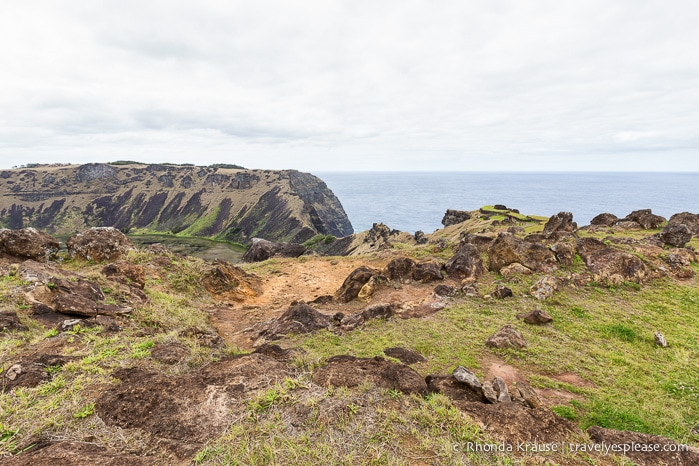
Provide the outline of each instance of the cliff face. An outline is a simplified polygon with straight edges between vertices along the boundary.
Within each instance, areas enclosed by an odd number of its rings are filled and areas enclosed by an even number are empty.
[[[0,172],[0,226],[14,229],[31,226],[57,234],[71,234],[90,226],[112,226],[126,232],[168,232],[191,236],[203,236],[245,243],[256,237],[279,241],[302,242],[319,233],[341,237],[353,234],[353,229],[340,202],[323,181],[313,175],[295,171],[243,170],[188,166],[87,164],[80,166],[49,166],[27,169],[4,170]]]

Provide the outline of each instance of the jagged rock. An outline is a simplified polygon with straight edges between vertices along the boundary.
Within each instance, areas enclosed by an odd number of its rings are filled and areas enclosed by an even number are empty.
[[[259,277],[253,274],[249,274],[242,269],[222,260],[216,260],[212,263],[212,267],[202,275],[201,283],[206,290],[213,298],[223,301],[231,301],[235,302],[258,296],[262,293],[262,283]]]
[[[551,250],[553,251],[558,262],[563,265],[571,265],[574,263],[575,255],[575,248],[572,244],[564,242],[559,242],[551,245]]]
[[[260,332],[259,336],[271,340],[279,339],[288,334],[301,334],[308,333],[322,329],[329,328],[333,323],[332,317],[323,314],[304,303],[299,303],[291,306],[277,319],[273,321],[266,329]]]
[[[516,389],[518,390],[521,397],[526,405],[533,409],[543,406],[542,402],[535,390],[526,382],[518,381],[516,384]]]
[[[532,270],[518,263],[514,263],[504,267],[500,270],[500,274],[505,278],[510,278],[516,275],[528,275],[532,274]]]
[[[409,282],[412,278],[416,265],[415,261],[406,257],[400,257],[392,260],[388,263],[382,273],[390,280],[395,280],[405,282]]]
[[[23,324],[22,324],[15,312],[8,311],[0,312],[0,332],[21,331],[25,331],[29,328]]]
[[[699,448],[682,448],[675,441],[665,437],[628,431],[621,431],[594,426],[586,430],[591,439],[597,444],[613,445],[620,451],[625,451],[624,455],[640,466],[670,465],[675,466],[699,466]]]
[[[69,254],[73,257],[84,260],[90,260],[98,262],[109,260],[114,261],[122,257],[130,250],[135,249],[133,244],[125,235],[115,228],[111,227],[93,227],[68,239],[66,243]]]
[[[641,230],[641,225],[634,221],[620,220],[614,225],[613,229],[616,231]]]
[[[550,297],[558,290],[559,284],[557,279],[553,277],[549,276],[544,276],[532,285],[530,289],[531,294],[538,300],[542,300],[546,299]]]
[[[273,257],[288,257],[295,258],[300,256],[307,252],[306,247],[301,244],[289,243],[282,243],[274,242],[259,238],[253,238],[251,245],[242,258],[243,262],[258,262],[266,260]]]
[[[464,295],[468,297],[478,297],[479,295],[477,287],[475,284],[466,284],[462,286],[461,290]]]
[[[425,379],[429,393],[439,393],[443,394],[452,400],[458,401],[469,402],[483,403],[485,400],[482,390],[474,390],[466,384],[458,381],[452,376],[430,374]]]
[[[486,252],[496,237],[491,236],[466,233],[460,234],[460,244],[471,244],[477,247],[479,253]]]
[[[391,234],[391,229],[386,225],[382,223],[373,223],[372,228],[368,231],[364,241],[365,243],[380,244],[386,242]]]
[[[357,295],[357,299],[368,302],[373,295],[376,290],[378,283],[378,276],[372,276],[368,282],[364,284]]]
[[[76,182],[87,182],[95,180],[100,180],[114,178],[117,172],[117,169],[107,164],[97,163],[92,163],[88,164],[84,164],[77,168],[75,175]]]
[[[554,253],[545,246],[541,244],[532,243],[521,240],[508,233],[500,233],[488,250],[489,264],[489,270],[498,272],[504,267],[514,263],[519,263],[533,270],[540,271],[548,271],[556,267],[556,261]]]
[[[653,214],[652,213],[651,209],[640,209],[632,212],[623,219],[625,221],[632,221],[637,223],[644,229],[654,229],[659,228],[659,226],[667,220],[663,217]]]
[[[346,278],[341,287],[335,294],[335,299],[341,302],[348,302],[358,297],[361,289],[374,276],[378,275],[378,271],[366,266],[361,266],[350,273],[350,275]]]
[[[555,233],[572,233],[577,229],[577,225],[573,221],[573,214],[570,212],[560,212],[552,216],[551,216],[545,225],[543,231],[543,236],[549,237]]]
[[[508,402],[512,401],[509,392],[508,388],[505,382],[502,378],[496,376],[493,379],[492,385],[495,392],[497,396],[497,402]]]
[[[486,341],[486,346],[494,348],[514,348],[521,349],[526,347],[527,343],[521,334],[515,328],[508,324],[503,327]]]
[[[423,356],[416,352],[406,348],[397,347],[385,348],[383,353],[387,356],[400,360],[404,364],[409,365],[428,361]]]
[[[59,242],[51,236],[34,228],[26,228],[17,230],[0,229],[0,252],[12,256],[33,259],[40,262],[45,262],[54,259],[59,249]]]
[[[413,280],[423,283],[428,283],[434,281],[439,281],[445,279],[442,275],[442,265],[436,262],[431,261],[429,262],[425,262],[417,263],[412,273]]]
[[[553,319],[546,311],[540,310],[534,310],[528,313],[518,314],[517,317],[519,319],[523,319],[525,323],[533,325],[542,325],[547,324],[553,321]]]
[[[469,387],[472,391],[478,392],[482,391],[482,385],[475,374],[474,374],[463,366],[457,366],[452,373],[452,376],[459,382],[464,384]]]
[[[132,283],[142,290],[145,286],[146,280],[146,275],[143,266],[125,261],[119,261],[107,265],[101,270],[102,274],[108,277],[116,277],[121,283],[130,284]]]
[[[446,212],[441,222],[445,227],[456,224],[461,223],[467,220],[471,219],[471,215],[468,211],[464,211],[454,210],[449,209]]]
[[[683,212],[672,215],[668,221],[668,224],[682,224],[686,225],[695,236],[699,236],[699,214],[694,214],[687,212]]]
[[[347,331],[355,329],[362,325],[366,321],[361,313],[356,313],[351,315],[341,317],[339,324],[342,329]]]
[[[664,243],[675,247],[682,248],[692,239],[693,233],[686,224],[669,223],[662,231],[659,235],[659,237]]]
[[[419,230],[415,232],[414,237],[416,244],[421,245],[426,244],[428,240],[427,239],[423,231]]]
[[[434,292],[437,296],[448,297],[452,297],[456,295],[457,294],[457,290],[455,287],[447,285],[439,285],[434,288]]]
[[[513,293],[511,289],[503,285],[497,285],[495,289],[491,294],[494,297],[498,299],[502,299],[513,296]]]
[[[655,332],[654,337],[656,345],[660,346],[661,347],[668,347],[669,345],[665,338],[663,334],[659,332]]]
[[[459,279],[463,278],[476,277],[480,276],[484,271],[483,263],[476,246],[468,243],[461,243],[452,257],[446,264],[445,268],[450,277]]]
[[[602,226],[607,226],[611,227],[618,221],[618,217],[616,215],[609,213],[601,213],[593,218],[590,223],[591,225]]]
[[[391,317],[395,314],[395,310],[396,306],[393,304],[382,303],[369,306],[362,311],[361,314],[365,321],[379,318],[383,319],[387,319]]]
[[[498,403],[498,397],[494,390],[491,381],[483,381],[482,387],[483,395],[487,402],[492,403]]]
[[[104,303],[105,299],[104,295],[98,284],[95,282],[79,278],[72,281],[60,278],[54,277],[49,280],[47,286],[50,291],[44,304],[49,305],[56,311],[63,314],[85,316],[89,317],[99,315],[106,315],[111,316],[125,314],[131,312],[131,308],[108,304]]]
[[[626,281],[631,281],[640,283],[648,277],[649,271],[647,267],[640,258],[634,255],[611,248],[601,241],[589,237],[579,239],[576,244],[578,252],[592,273],[595,280],[614,285],[618,285]]]
[[[406,394],[412,394],[427,395],[427,386],[425,380],[409,366],[392,362],[380,357],[368,358],[358,358],[347,355],[333,356],[327,360],[326,364],[315,370],[312,376],[313,383],[323,386],[338,386],[355,387],[361,385],[367,380],[379,387],[398,390]]]

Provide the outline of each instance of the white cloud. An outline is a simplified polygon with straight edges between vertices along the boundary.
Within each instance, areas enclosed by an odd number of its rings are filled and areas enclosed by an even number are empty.
[[[458,2],[278,1],[123,1],[63,2],[27,0],[5,7],[0,22],[0,166],[34,162],[112,160],[116,158],[196,163],[233,162],[252,167],[316,170],[351,169],[457,169],[625,169],[661,170],[673,159],[689,170],[699,170],[698,108],[699,44],[699,7],[695,2],[625,1]]]

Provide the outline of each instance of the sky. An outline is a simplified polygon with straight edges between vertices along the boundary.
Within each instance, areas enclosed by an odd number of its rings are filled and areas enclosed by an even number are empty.
[[[678,0],[428,1],[336,1],[92,0],[88,2],[24,0],[4,3],[0,19],[0,169],[28,163],[79,163],[133,160],[150,163],[234,163],[250,168],[348,171],[699,171],[699,2]]]

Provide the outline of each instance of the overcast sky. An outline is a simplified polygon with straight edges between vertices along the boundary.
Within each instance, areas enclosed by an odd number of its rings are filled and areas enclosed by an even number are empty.
[[[0,16],[0,168],[33,162],[85,162],[124,160],[205,164],[234,163],[253,168],[295,168],[306,171],[353,170],[585,170],[699,171],[699,4],[696,0],[474,1],[335,1],[91,0],[87,2],[25,0],[4,2]]]

